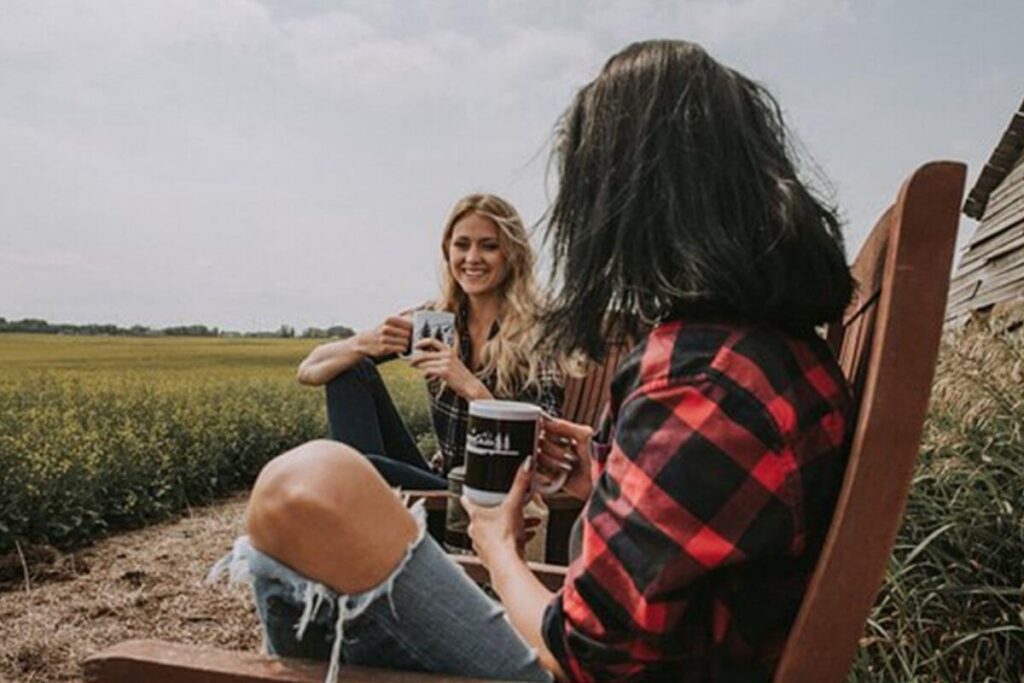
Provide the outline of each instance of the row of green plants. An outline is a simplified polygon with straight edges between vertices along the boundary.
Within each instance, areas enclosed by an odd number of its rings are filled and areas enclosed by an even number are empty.
[[[990,326],[980,325],[948,335],[941,351],[919,466],[912,486],[905,517],[880,595],[873,610],[851,678],[856,681],[967,681],[1007,683],[1024,680],[1024,408],[1024,338],[1019,331],[1008,331],[1002,320]]]
[[[323,435],[322,408],[310,394],[282,389],[276,382],[261,380],[155,382],[145,377],[100,381],[46,375],[0,384],[0,495],[0,552],[9,552],[15,543],[47,543],[62,548],[73,547],[113,530],[149,523],[248,486],[268,458],[306,440]]]
[[[300,443],[327,435],[323,392],[296,385],[293,367],[309,347],[298,342],[235,342],[228,340],[133,340],[13,335],[0,339],[0,556],[40,543],[68,550],[111,532],[169,518],[189,508],[249,488],[264,463]],[[430,427],[423,386],[415,372],[398,362],[382,368],[400,410],[407,416],[411,430],[428,447]]]

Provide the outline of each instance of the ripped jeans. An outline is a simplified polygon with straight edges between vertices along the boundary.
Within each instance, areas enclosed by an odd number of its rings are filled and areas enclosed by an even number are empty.
[[[215,565],[209,574],[212,581],[228,572],[231,582],[250,581],[270,654],[330,661],[326,682],[336,682],[339,663],[514,681],[553,681],[551,674],[541,667],[536,654],[510,625],[501,606],[477,587],[430,536],[425,533],[425,512],[420,504],[412,508],[421,529],[402,561],[382,583],[366,592],[341,596],[323,584],[312,581],[255,548],[245,535],[236,540],[232,551]]]

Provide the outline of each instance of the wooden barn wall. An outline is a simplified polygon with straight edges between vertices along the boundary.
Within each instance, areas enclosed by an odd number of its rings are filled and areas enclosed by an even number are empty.
[[[1013,169],[990,195],[983,218],[961,260],[951,285],[947,313],[947,321],[962,321],[973,311],[987,308],[997,303],[1013,299],[1024,298],[1024,156],[1020,157]]]

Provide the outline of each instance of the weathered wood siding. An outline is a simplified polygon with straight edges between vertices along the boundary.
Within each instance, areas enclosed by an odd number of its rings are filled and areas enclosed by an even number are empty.
[[[947,313],[947,322],[960,323],[968,319],[975,312],[986,312],[995,304],[1016,300],[1024,300],[1024,102],[1018,111],[981,175],[965,206],[965,214],[982,220],[962,257],[951,285]]]

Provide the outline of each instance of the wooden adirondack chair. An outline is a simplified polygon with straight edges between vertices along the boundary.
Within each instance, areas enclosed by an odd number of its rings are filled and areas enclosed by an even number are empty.
[[[966,171],[961,163],[937,162],[922,166],[905,182],[894,204],[884,213],[861,250],[852,268],[860,291],[840,324],[831,326],[828,337],[859,401],[859,415],[844,483],[825,545],[775,676],[776,683],[835,682],[845,680],[879,587],[902,518],[917,458],[938,352]]]
[[[847,472],[828,537],[775,676],[775,683],[838,683],[846,678],[901,521],[918,450],[939,343],[965,173],[963,164],[939,161],[919,168],[904,184],[894,204],[882,216],[858,256],[853,268],[861,289],[842,322],[831,327],[828,336],[859,400],[859,414]],[[156,641],[128,641],[91,657],[84,664],[90,679],[106,683],[149,681],[156,683],[257,683],[262,682],[321,683],[326,668],[311,663]],[[343,666],[342,678],[359,683],[453,683],[470,679]],[[480,576],[483,568],[471,565],[470,572]]]

